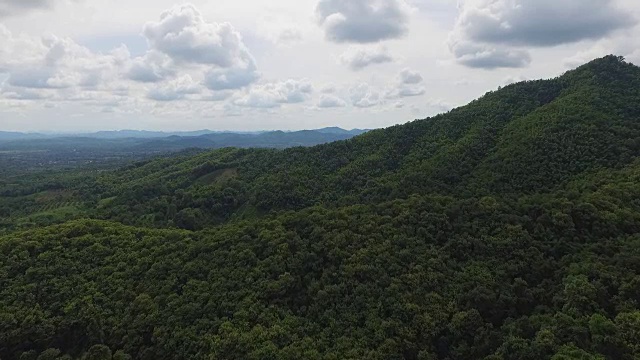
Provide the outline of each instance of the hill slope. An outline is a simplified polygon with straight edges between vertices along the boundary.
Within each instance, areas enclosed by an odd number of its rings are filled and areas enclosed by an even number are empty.
[[[205,359],[636,359],[640,357],[640,199],[640,69],[613,56],[594,61],[556,79],[513,84],[446,114],[320,146],[282,150],[228,149],[138,163],[120,170],[57,183],[64,193],[81,199],[84,219],[0,236],[0,357],[4,359],[68,358]]]
[[[604,168],[614,171],[630,164],[640,151],[640,124],[637,120],[640,112],[640,70],[611,56],[586,65],[555,79],[514,84],[486,95],[468,105],[436,117],[386,129],[373,131],[349,140],[306,149],[296,148],[283,151],[225,150],[188,158],[165,159],[110,174],[100,183],[106,187],[92,191],[105,192],[104,197],[117,197],[105,219],[120,215],[119,220],[134,225],[139,217],[151,213],[165,213],[168,204],[178,204],[178,209],[193,209],[196,214],[216,222],[224,221],[234,214],[300,209],[317,204],[336,206],[358,203],[372,203],[406,197],[415,194],[515,196],[556,191],[582,176]],[[235,176],[221,179],[215,177],[227,169]],[[188,198],[185,202],[179,199],[182,193]],[[155,221],[156,225],[163,227],[164,221]]]

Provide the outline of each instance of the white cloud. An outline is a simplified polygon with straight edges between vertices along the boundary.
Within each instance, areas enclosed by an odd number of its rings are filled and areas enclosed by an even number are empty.
[[[388,63],[393,61],[394,59],[388,52],[387,47],[379,46],[374,48],[350,48],[341,55],[340,62],[354,71],[358,71],[372,65]]]
[[[456,58],[459,63],[471,68],[493,69],[500,68],[520,68],[528,66],[531,62],[531,56],[528,51],[519,49],[503,48],[485,44],[479,44],[468,41],[452,41],[450,44],[450,50]]]
[[[474,0],[461,0],[458,10],[454,0],[373,0],[311,1],[277,0],[269,2],[246,0],[215,2],[192,0],[194,6],[166,9],[170,1],[94,0],[90,1],[52,0],[52,6],[15,11],[16,16],[0,18],[0,127],[5,130],[92,129],[135,127],[153,129],[203,128],[234,129],[288,129],[328,125],[327,121],[346,127],[370,127],[386,126],[413,118],[411,110],[416,105],[424,115],[449,106],[445,103],[464,104],[503,83],[507,77],[520,74],[530,79],[556,76],[566,70],[566,66],[576,66],[606,54],[622,55],[640,64],[640,27],[609,30],[599,39],[585,33],[578,34],[582,40],[557,46],[542,45],[540,34],[550,29],[561,34],[563,28],[541,26],[526,37],[521,31],[526,24],[504,0],[491,1],[499,9],[486,7],[483,13],[464,17],[474,24],[458,24],[462,10],[481,9]],[[638,18],[639,2],[633,0],[603,0],[601,9],[565,17],[573,22],[564,28],[577,28],[576,22],[606,19],[614,1],[627,13]],[[276,84],[305,77],[318,88],[317,94],[287,96],[288,90],[275,91]],[[550,0],[508,0],[524,9],[543,6]],[[328,119],[324,111],[308,111],[322,106],[344,105]],[[496,29],[492,16],[504,21],[507,30]],[[323,18],[319,3],[331,5],[330,14]],[[561,10],[577,0],[558,1]],[[364,71],[347,71],[350,63],[355,69],[363,63]],[[188,75],[195,88],[180,83]],[[345,54],[343,66],[339,56],[351,47],[353,52]],[[270,110],[258,112],[249,106],[262,106]],[[587,0],[584,9],[591,9],[596,2]],[[150,41],[142,31],[146,23],[149,31]],[[291,105],[287,102],[302,99],[303,104]],[[111,52],[120,42],[128,45]],[[352,84],[369,83],[366,89]],[[238,115],[231,122],[225,116]],[[387,56],[396,59],[387,64]],[[370,107],[361,112],[357,107]]]
[[[0,72],[7,72],[9,68],[17,65],[34,62],[42,59],[42,54],[46,49],[40,40],[25,36],[18,36],[14,34],[2,24],[0,23],[0,47]]]
[[[548,47],[591,39],[601,39],[620,29],[629,28],[635,21],[631,16],[618,8],[614,0],[464,0],[454,29],[450,35],[449,48],[459,63],[468,67],[489,69],[504,68],[518,68],[527,66],[532,62],[529,50],[521,47]]]
[[[375,106],[381,104],[383,100],[378,91],[366,83],[361,83],[350,88],[349,91],[351,102],[353,106],[361,108],[366,108]]]
[[[420,96],[425,94],[426,90],[424,87],[420,86],[400,86],[395,92],[390,94],[391,97],[407,97]]]
[[[330,41],[341,43],[372,43],[384,40],[400,38],[408,33],[409,8],[404,0],[320,0],[316,8],[316,14],[320,25],[324,28],[326,38]]]
[[[275,108],[279,107],[283,104],[292,104],[301,103],[308,100],[314,89],[308,80],[289,80],[282,82],[270,83],[253,86],[246,95],[234,101],[235,105],[243,107],[256,108]]]
[[[45,93],[36,89],[17,88],[13,88],[13,89],[2,92],[2,97],[7,99],[18,100],[43,100],[48,98],[49,96]]]
[[[318,109],[319,108],[331,108],[344,107],[348,104],[342,99],[334,95],[330,94],[322,94],[317,104]]]
[[[195,82],[190,75],[184,75],[179,77],[149,91],[147,95],[150,99],[158,101],[169,101],[182,100],[188,95],[200,94],[202,90],[201,86]]]
[[[38,69],[22,68],[24,69],[15,68],[10,74],[7,84],[13,87],[37,89],[64,87],[54,83],[58,82],[53,79],[53,72],[48,69]]]
[[[176,73],[177,69],[170,57],[164,54],[154,50],[149,50],[144,56],[133,59],[126,76],[131,80],[139,82],[150,83],[158,82],[169,77],[173,77]]]
[[[403,84],[417,84],[422,82],[423,78],[421,74],[412,70],[408,68],[406,68],[401,71],[399,76],[400,78],[400,82]]]
[[[180,62],[213,65],[223,68],[228,68],[238,66],[245,66],[247,62],[252,62],[253,58],[244,44],[241,35],[228,23],[219,24],[205,21],[201,13],[191,3],[171,8],[163,13],[159,22],[149,22],[144,27],[143,33],[148,40],[152,48],[166,54],[176,61]]]
[[[14,35],[5,28],[0,25],[0,37],[4,46],[0,52],[0,71],[8,75],[8,79],[2,84],[2,91],[5,97],[25,99],[36,99],[41,98],[64,99],[75,89],[82,89],[88,91],[101,90],[116,82],[123,68],[129,59],[129,55],[126,49],[118,48],[106,54],[97,54],[67,38],[59,38],[51,35],[41,38]],[[34,89],[29,92],[19,89]]]
[[[551,46],[575,42],[586,39],[599,39],[619,29],[631,26],[634,21],[628,14],[615,6],[615,1],[610,0],[466,0],[464,4],[462,11],[456,25],[456,31],[460,32],[464,38],[471,41],[496,44],[535,46]]]
[[[207,87],[213,90],[231,90],[243,88],[255,82],[260,76],[254,63],[250,62],[246,67],[218,68],[208,71],[205,76],[205,83]]]
[[[426,93],[426,88],[422,86],[423,80],[422,76],[417,72],[413,71],[408,68],[404,68],[399,74],[395,85],[386,91],[385,97],[388,99],[394,99],[408,97],[420,96]]]
[[[255,60],[244,43],[240,34],[231,24],[207,22],[199,11],[193,5],[188,4],[173,7],[162,14],[159,22],[151,22],[146,24],[143,32],[151,47],[150,52],[156,51],[165,54],[176,64],[188,67],[201,66],[207,67],[205,82],[206,86],[213,90],[222,90],[239,89],[255,82],[259,77]],[[143,61],[134,68],[136,77],[142,81],[154,82],[164,78],[162,71],[170,73],[171,61]],[[157,59],[155,55],[151,60]]]
[[[83,105],[111,112],[142,111],[154,111],[152,103],[181,100],[192,101],[188,107],[179,107],[183,111],[194,111],[210,102],[228,101],[234,97],[233,91],[249,86],[259,78],[255,61],[238,33],[228,24],[207,23],[193,5],[186,5],[165,11],[159,22],[147,23],[144,30],[150,48],[141,56],[132,58],[127,48],[123,46],[106,53],[94,52],[69,38],[60,38],[50,35],[41,38],[24,35],[16,35],[0,24],[0,91],[0,100],[5,99],[2,103],[47,100],[49,104],[62,103]],[[308,98],[311,91],[310,82],[287,81],[255,90],[265,92],[278,104],[302,102]],[[249,91],[250,96],[257,96]]]

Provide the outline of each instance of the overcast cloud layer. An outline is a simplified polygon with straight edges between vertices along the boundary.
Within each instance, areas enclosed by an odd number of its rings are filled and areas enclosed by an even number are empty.
[[[263,129],[296,129],[338,125],[348,128],[372,128],[401,123],[451,109],[505,84],[524,79],[552,77],[592,59],[614,52],[640,65],[640,4],[634,0],[413,0],[293,0],[213,2],[201,0],[185,3],[168,0],[91,0],[0,0],[0,130],[45,131],[85,131],[128,128],[173,130],[216,129],[250,130]]]

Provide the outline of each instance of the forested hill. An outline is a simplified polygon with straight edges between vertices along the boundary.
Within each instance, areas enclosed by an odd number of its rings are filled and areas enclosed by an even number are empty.
[[[118,170],[97,173],[78,171],[39,179],[30,184],[6,185],[0,193],[0,218],[4,234],[0,239],[0,359],[482,359],[489,360],[640,359],[640,97],[640,69],[613,55],[594,61],[555,79],[515,83],[445,114],[319,146],[281,150],[231,148],[196,154],[191,153],[134,164]],[[54,203],[64,201],[66,212],[56,210]]]
[[[435,194],[458,197],[493,195],[500,196],[545,193],[577,186],[576,182],[586,177],[599,177],[598,171],[617,171],[632,163],[640,150],[640,69],[613,56],[587,64],[556,79],[518,83],[488,94],[468,105],[435,117],[368,133],[349,140],[310,148],[295,148],[283,151],[230,149],[188,158],[169,158],[124,169],[101,179],[102,188],[90,190],[113,200],[102,210],[103,218],[114,218],[131,225],[165,226],[167,208],[177,205],[177,211],[186,211],[198,220],[189,228],[198,228],[226,220],[233,215],[262,213],[278,210],[297,210],[314,205],[337,206],[358,203],[373,203],[407,197],[413,194]]]

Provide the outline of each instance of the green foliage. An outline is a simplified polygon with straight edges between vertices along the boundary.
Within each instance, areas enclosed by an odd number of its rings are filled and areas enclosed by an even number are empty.
[[[603,356],[594,355],[587,352],[579,348],[572,344],[567,346],[563,346],[558,353],[556,353],[550,360],[604,360]]]
[[[90,347],[86,354],[82,358],[85,360],[112,360],[112,355],[111,351],[108,346],[102,345],[95,345]]]
[[[511,85],[444,115],[368,133],[346,141],[312,147],[282,150],[225,149],[204,153],[188,153],[132,164],[117,170],[88,174],[81,171],[36,177],[1,191],[0,218],[5,226],[0,235],[0,359],[469,359],[506,360],[565,359],[640,359],[640,120],[640,70],[611,55],[555,79]],[[73,206],[72,214],[58,211]]]

